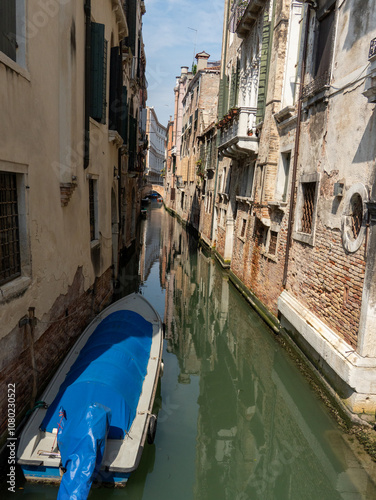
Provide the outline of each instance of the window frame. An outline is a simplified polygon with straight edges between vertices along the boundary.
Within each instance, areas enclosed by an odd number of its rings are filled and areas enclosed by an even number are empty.
[[[20,263],[20,273],[16,276],[0,285],[0,304],[18,296],[26,290],[31,283],[31,270],[30,247],[28,224],[28,211],[27,180],[28,166],[26,165],[9,162],[0,161],[0,173],[12,174],[16,175],[17,194],[19,243]]]
[[[293,234],[293,238],[296,240],[314,247],[315,241],[316,224],[317,218],[318,202],[318,198],[320,190],[320,173],[313,173],[311,174],[305,174],[301,175],[299,182],[296,208],[295,213],[295,221]],[[303,232],[301,226],[301,222],[304,203],[304,191],[303,184],[316,183],[316,186],[314,198],[314,208],[312,214],[312,218],[311,233]]]
[[[291,149],[286,151],[282,151],[280,155],[276,182],[275,197],[276,201],[283,203],[287,203],[288,196],[290,184],[290,178],[292,158],[292,153]]]
[[[6,52],[0,51],[0,62],[7,66],[9,68],[17,73],[30,82],[30,75],[27,70],[26,59],[27,39],[29,39],[36,34],[37,27],[32,24],[27,22],[26,17],[26,0],[14,0],[15,4],[15,42],[17,46],[15,50],[14,58]],[[28,26],[28,34],[26,34],[26,29]]]

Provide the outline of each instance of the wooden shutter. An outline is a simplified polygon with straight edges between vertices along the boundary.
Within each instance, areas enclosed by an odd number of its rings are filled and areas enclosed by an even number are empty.
[[[129,0],[125,3],[126,7],[127,18],[128,30],[129,34],[125,42],[132,52],[132,56],[136,56],[136,37],[137,15],[137,0]]]
[[[105,32],[105,27],[103,24],[95,23],[91,23],[91,110],[90,114],[96,121],[103,122],[104,120],[104,109],[105,83],[106,79],[105,68],[105,40],[104,36]]]
[[[122,95],[121,116],[121,128],[120,133],[122,137],[125,144],[127,145],[128,143],[128,124],[129,116],[127,92],[127,87],[123,85]]]
[[[119,47],[111,47],[110,68],[110,78],[109,101],[109,128],[112,130],[116,130],[120,133],[121,126],[122,98],[122,64]]]
[[[258,94],[256,122],[262,121],[264,117],[267,91],[269,63],[271,42],[271,34],[272,36],[271,24],[269,21],[269,14],[266,8],[264,14],[264,19],[262,39],[262,45],[260,67],[260,72]]]
[[[224,80],[223,77],[220,81],[219,89],[218,102],[218,118],[221,119],[222,119],[224,112]]]
[[[319,20],[319,24],[316,55],[315,77],[319,77],[325,75],[329,71],[330,67],[331,60],[332,54],[332,48],[334,36],[334,27],[335,11],[333,7],[330,12],[323,18]]]

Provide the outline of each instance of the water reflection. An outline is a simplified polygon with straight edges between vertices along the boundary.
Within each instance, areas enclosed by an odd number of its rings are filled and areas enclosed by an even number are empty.
[[[164,319],[166,326],[166,337],[163,356],[165,369],[157,401],[161,406],[155,443],[145,446],[140,465],[124,490],[110,490],[102,487],[93,489],[89,498],[95,500],[115,498],[131,500],[259,500],[336,500],[370,500],[376,498],[376,488],[370,477],[375,477],[375,466],[365,454],[355,455],[353,451],[356,444],[340,432],[299,372],[259,317],[232,286],[227,275],[210,256],[198,248],[197,240],[159,205],[152,205],[148,211],[148,218],[142,222],[140,241],[136,256],[124,260],[119,279],[118,297],[138,290],[150,301]],[[18,471],[18,496],[30,499],[55,499],[58,488],[24,484]],[[1,498],[15,498],[4,489],[0,493]]]
[[[363,466],[374,472],[374,464],[368,460],[362,464],[355,458],[348,438],[339,431],[296,368],[281,349],[260,319],[233,288],[226,275],[211,258],[198,249],[196,240],[181,228],[174,219],[168,219],[163,231],[163,253],[162,264],[168,272],[166,283],[166,326],[168,350],[177,356],[180,370],[177,382],[188,385],[193,375],[200,376],[195,462],[194,500],[221,499],[241,500],[254,499],[376,499],[376,489]]]

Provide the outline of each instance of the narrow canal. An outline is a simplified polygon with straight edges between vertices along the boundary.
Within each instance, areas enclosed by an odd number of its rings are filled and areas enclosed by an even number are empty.
[[[154,305],[166,324],[166,337],[163,356],[165,368],[156,404],[159,409],[158,427],[154,445],[146,445],[140,466],[123,491],[94,486],[89,498],[95,500],[116,498],[131,500],[295,500],[376,499],[376,488],[373,481],[375,466],[365,454],[353,453],[357,446],[352,438],[342,433],[302,376],[259,317],[232,286],[227,276],[212,258],[199,249],[196,240],[158,204],[149,207],[148,219],[142,222],[140,259],[121,271],[119,295],[138,290]],[[16,494],[6,494],[1,498],[55,499],[57,487],[29,485],[19,480]]]

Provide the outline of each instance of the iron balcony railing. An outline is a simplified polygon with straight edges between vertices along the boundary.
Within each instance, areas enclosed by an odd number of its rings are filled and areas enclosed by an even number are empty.
[[[252,0],[234,0],[233,3],[231,10],[231,15],[229,21],[229,31],[233,33],[235,33],[240,21],[242,18],[246,10],[248,5]]]
[[[237,32],[240,37],[245,37],[251,27],[260,14],[260,13],[265,6],[266,0],[234,0],[231,9],[231,13],[229,21],[228,26],[229,31],[233,33]]]

